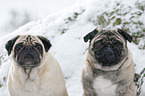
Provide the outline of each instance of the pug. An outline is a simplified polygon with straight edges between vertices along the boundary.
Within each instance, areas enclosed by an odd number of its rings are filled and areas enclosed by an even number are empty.
[[[14,38],[10,40],[6,43],[5,47],[8,52],[8,55],[12,54],[12,62],[8,76],[8,80],[7,84],[8,86],[8,90],[10,94],[10,96],[68,96],[67,91],[65,85],[65,81],[63,76],[62,71],[58,63],[54,57],[50,54],[49,50],[52,45],[51,44],[49,40],[42,36],[28,35],[19,35]]]
[[[85,55],[85,62],[83,66],[82,73],[82,81],[83,89],[84,91],[83,96],[136,96],[137,92],[136,93],[137,90],[134,81],[134,77],[135,71],[134,64],[133,62],[131,53],[127,47],[127,41],[131,42],[132,41],[132,37],[122,29],[108,30],[103,30],[102,28],[98,28],[89,33],[84,37],[84,42],[90,41],[89,42],[89,47]]]

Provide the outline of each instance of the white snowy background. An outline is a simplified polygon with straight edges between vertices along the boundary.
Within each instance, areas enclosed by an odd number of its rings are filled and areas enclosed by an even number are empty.
[[[145,0],[77,0],[64,0],[60,1],[54,0],[41,0],[43,1],[35,0],[26,0],[22,2],[19,0],[14,0],[15,2],[8,0],[4,1],[0,0],[3,3],[0,3],[0,14],[2,14],[0,25],[1,38],[0,39],[0,96],[8,96],[7,86],[6,84],[9,68],[11,64],[11,57],[8,57],[5,49],[5,45],[8,40],[14,37],[19,34],[37,34],[42,35],[46,37],[51,41],[52,45],[50,51],[55,57],[58,61],[63,71],[69,96],[82,96],[83,92],[81,82],[81,71],[84,60],[84,55],[88,47],[88,43],[83,43],[83,38],[86,34],[92,30],[97,27],[102,27],[105,29],[112,29],[116,27],[122,28],[122,27],[126,29],[134,38],[134,43],[128,43],[128,46],[132,53],[134,62],[135,63],[136,73],[140,74],[145,67],[145,50],[143,50],[145,42],[145,11],[144,13],[145,7]],[[140,84],[144,81],[145,82],[145,78],[140,80],[138,83],[141,87],[141,92],[140,96],[145,96],[145,83]],[[136,39],[136,36],[141,37]],[[141,77],[143,77],[144,74],[141,74]],[[24,25],[20,27],[19,26],[19,25]],[[11,30],[16,30],[12,32]],[[26,24],[26,22],[30,22]],[[18,29],[15,28],[19,27]]]

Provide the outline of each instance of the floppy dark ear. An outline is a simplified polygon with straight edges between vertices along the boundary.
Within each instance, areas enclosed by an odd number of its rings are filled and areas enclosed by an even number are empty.
[[[121,29],[118,29],[118,31],[124,38],[124,39],[129,41],[130,43],[132,40],[132,38],[128,33]]]
[[[84,42],[87,42],[89,39],[91,41],[95,36],[98,32],[95,28],[93,31],[87,34],[84,38]]]
[[[10,40],[6,43],[5,47],[8,52],[8,55],[10,55],[14,44],[15,42],[20,36],[19,35]]]
[[[38,36],[38,37],[42,42],[45,48],[45,51],[48,52],[48,51],[52,45],[48,39],[42,36]]]

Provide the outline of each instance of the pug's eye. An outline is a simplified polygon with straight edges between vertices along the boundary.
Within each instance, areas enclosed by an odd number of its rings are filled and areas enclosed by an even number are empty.
[[[121,49],[123,46],[123,44],[119,42],[118,42],[114,45],[116,45],[116,47]]]
[[[42,46],[40,44],[36,44],[36,48],[40,51],[42,50]]]
[[[118,41],[114,44],[115,46],[115,48],[119,49],[117,50],[122,50],[123,46],[123,43],[122,43]]]
[[[101,41],[97,41],[96,43],[95,41],[94,47],[95,49],[101,46],[102,42],[101,44]]]
[[[102,39],[101,42],[103,44],[107,41],[104,39]]]
[[[19,51],[23,46],[23,44],[21,43],[19,44],[17,44],[15,48],[16,51]]]
[[[110,40],[114,43],[118,42],[117,41],[117,40],[113,38]]]
[[[37,47],[38,50],[41,50],[41,46],[39,44]]]

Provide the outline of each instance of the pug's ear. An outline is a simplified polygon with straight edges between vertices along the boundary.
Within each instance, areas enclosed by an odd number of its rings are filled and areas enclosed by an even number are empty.
[[[42,42],[44,46],[46,52],[48,52],[48,51],[52,45],[48,39],[42,36],[37,36]]]
[[[97,28],[96,30],[95,28],[93,31],[87,34],[84,38],[84,42],[88,42],[89,39],[91,41],[95,36],[98,32]]]
[[[121,29],[118,29],[118,32],[123,36],[125,40],[128,40],[131,44],[132,38],[128,33]]]
[[[13,48],[13,44],[14,45],[16,41],[20,36],[19,35],[10,40],[5,44],[5,47],[8,52],[8,55],[10,55]]]

